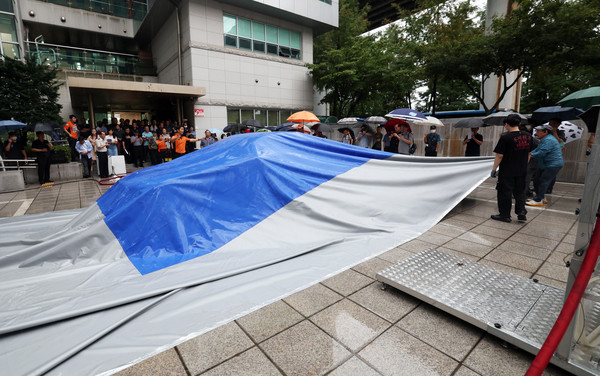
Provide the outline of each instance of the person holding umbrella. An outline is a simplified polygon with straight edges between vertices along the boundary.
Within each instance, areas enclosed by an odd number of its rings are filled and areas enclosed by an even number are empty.
[[[343,128],[343,134],[341,142],[347,144],[351,144],[351,146],[354,142],[354,140],[350,132],[350,129],[348,128]]]
[[[474,128],[471,128],[471,130],[465,138],[462,145],[466,145],[465,154],[466,157],[476,156],[480,156],[480,147],[483,143],[483,136],[478,133],[479,128],[478,127]]]
[[[526,205],[531,206],[541,206],[546,205],[545,194],[550,184],[554,179],[564,164],[561,148],[559,142],[551,134],[553,129],[548,123],[535,128],[536,132],[536,137],[540,140],[539,144],[531,154],[531,157],[538,161],[539,173],[534,182],[535,192],[533,199],[527,200]]]
[[[410,154],[410,148],[414,142],[414,138],[411,132],[409,132],[407,123],[400,124],[395,124],[394,129],[395,131],[391,133],[390,138],[390,142],[393,148],[394,144],[394,139],[398,140],[397,153],[406,155]]]
[[[45,183],[51,183],[53,182],[50,178],[51,153],[52,149],[52,145],[46,139],[45,141],[44,132],[38,131],[36,133],[37,139],[33,141],[31,146],[31,150],[36,153],[38,169],[38,176],[40,184],[41,185]]]

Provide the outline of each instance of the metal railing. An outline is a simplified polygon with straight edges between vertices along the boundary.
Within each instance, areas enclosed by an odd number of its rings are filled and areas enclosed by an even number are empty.
[[[46,65],[65,70],[76,70],[137,75],[157,75],[152,60],[144,60],[135,55],[88,49],[43,43],[27,42],[28,55],[41,65]]]
[[[83,10],[120,17],[133,19],[139,21],[143,20],[148,10],[147,1],[141,0],[131,1],[99,0],[37,0],[39,1]]]

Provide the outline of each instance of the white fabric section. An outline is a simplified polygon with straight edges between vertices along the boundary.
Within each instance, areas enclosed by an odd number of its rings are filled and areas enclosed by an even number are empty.
[[[95,313],[2,336],[0,340],[0,349],[0,367],[10,366],[15,374],[43,372],[56,365],[51,374],[93,374],[110,370],[158,352],[317,282],[418,236],[435,224],[453,207],[488,176],[492,162],[490,158],[425,158],[396,156],[382,161],[374,160],[337,177],[305,194],[239,237],[213,253],[145,276],[128,273],[118,250],[111,255],[113,262],[97,263],[75,270],[75,288],[82,269],[93,272],[84,282],[85,294],[60,301],[55,311],[35,313],[29,323],[51,322],[47,316],[58,317],[66,311],[68,317],[109,308]],[[190,286],[157,303],[152,299],[140,299],[161,295],[183,286]],[[54,299],[61,299],[60,289],[49,283],[47,294],[55,294]],[[52,333],[62,333],[60,343],[56,342]],[[115,307],[113,303],[122,303],[128,301],[138,301]],[[100,291],[101,282],[109,287]],[[212,277],[203,280],[203,272]],[[101,230],[94,224],[94,234]],[[9,322],[10,327],[21,327],[16,324]],[[219,268],[225,272],[215,274]],[[20,225],[11,224],[15,230]],[[103,304],[107,299],[112,305]]]

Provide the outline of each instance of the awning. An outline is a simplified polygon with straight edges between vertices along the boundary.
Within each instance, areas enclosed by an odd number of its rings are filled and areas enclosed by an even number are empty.
[[[93,97],[94,107],[104,107],[109,106],[113,109],[125,109],[146,108],[158,102],[163,102],[168,99],[194,99],[206,95],[206,88],[202,87],[146,82],[141,82],[78,77],[67,77],[67,83],[71,96],[71,101],[74,107],[88,106],[88,94],[92,93]]]

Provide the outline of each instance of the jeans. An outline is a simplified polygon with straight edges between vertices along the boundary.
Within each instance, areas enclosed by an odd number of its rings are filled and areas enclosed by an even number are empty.
[[[510,218],[510,215],[512,203],[512,196],[515,200],[515,213],[518,215],[526,215],[527,211],[525,208],[526,195],[525,194],[525,176],[510,176],[506,177],[499,174],[496,188],[497,192],[497,202],[500,216],[506,218]]]
[[[81,156],[81,160],[83,167],[83,176],[84,178],[88,178],[90,176],[91,158],[87,158],[89,157],[87,155],[83,155]]]
[[[539,177],[538,175],[537,181],[534,182],[535,192],[534,201],[542,201],[548,188],[555,178],[558,173],[562,167],[547,167],[540,170]]]

